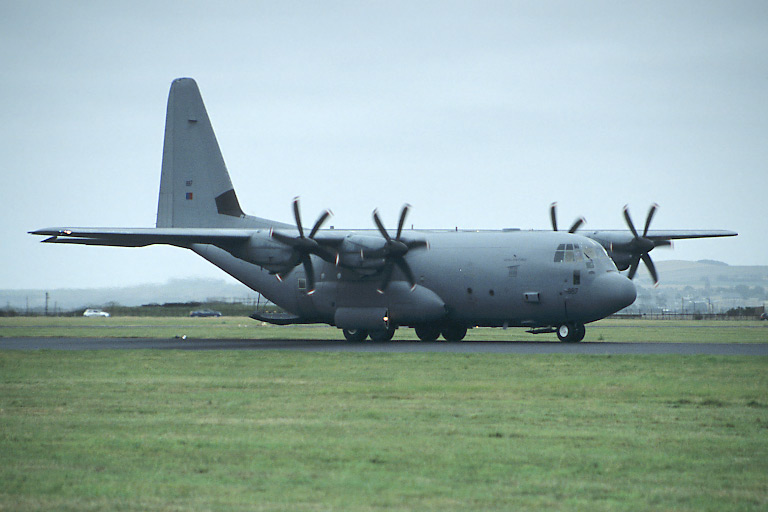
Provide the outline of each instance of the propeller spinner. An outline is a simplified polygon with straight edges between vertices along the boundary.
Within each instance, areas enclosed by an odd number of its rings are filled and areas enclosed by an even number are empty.
[[[647,235],[651,221],[654,216],[658,206],[655,202],[650,208],[648,213],[646,219],[642,236],[639,235],[631,219],[628,206],[624,205],[623,212],[625,220],[634,237],[630,245],[631,261],[628,277],[633,279],[637,271],[640,260],[644,262],[655,284],[659,283],[658,274],[654,264],[648,253],[656,247],[656,243],[647,237]]]
[[[382,248],[364,252],[365,258],[382,258],[386,260],[382,272],[382,282],[377,291],[383,294],[390,282],[395,265],[403,272],[413,291],[416,285],[416,281],[410,266],[404,258],[408,251],[415,248],[428,248],[427,242],[418,240],[410,241],[401,239],[402,232],[406,217],[411,206],[407,204],[402,207],[397,229],[396,236],[393,240],[383,225],[377,209],[373,211],[373,219],[379,231],[385,239],[385,244]]]

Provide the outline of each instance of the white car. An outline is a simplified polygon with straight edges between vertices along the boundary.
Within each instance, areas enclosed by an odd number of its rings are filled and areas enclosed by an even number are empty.
[[[91,308],[84,310],[83,316],[86,317],[110,317],[109,313],[100,309],[89,309]]]

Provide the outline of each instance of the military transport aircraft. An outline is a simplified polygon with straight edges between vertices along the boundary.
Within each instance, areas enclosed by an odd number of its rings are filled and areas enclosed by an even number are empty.
[[[105,246],[140,247],[161,243],[191,250],[287,311],[280,314],[253,313],[252,318],[277,324],[324,323],[339,327],[349,341],[390,340],[398,327],[412,327],[421,341],[462,340],[471,326],[525,327],[534,333],[556,332],[562,342],[582,341],[587,323],[599,320],[632,304],[637,294],[631,279],[642,260],[655,280],[659,279],[648,252],[675,239],[737,235],[728,231],[649,231],[649,225],[657,207],[650,209],[641,235],[635,228],[626,207],[623,214],[631,231],[595,231],[577,234],[582,218],[565,231],[558,231],[554,204],[551,208],[553,231],[481,231],[404,229],[409,206],[402,207],[395,230],[387,229],[377,210],[372,213],[375,229],[347,231],[321,228],[331,214],[325,210],[310,229],[303,228],[298,198],[293,201],[294,225],[246,215],[240,207],[197,85],[191,78],[180,78],[172,82],[168,102],[156,228],[87,228],[59,227],[36,230],[32,234],[50,236],[43,242]],[[617,268],[630,270],[627,278]]]

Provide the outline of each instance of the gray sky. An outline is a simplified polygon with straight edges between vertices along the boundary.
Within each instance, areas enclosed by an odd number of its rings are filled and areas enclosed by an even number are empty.
[[[620,209],[626,203],[640,226],[651,203],[660,203],[653,229],[731,229],[741,233],[737,239],[677,242],[674,250],[654,250],[654,259],[717,259],[732,264],[768,264],[767,208],[768,180],[768,2],[615,2],[177,2],[4,2],[0,3],[0,97],[2,102],[0,216],[5,234],[0,249],[0,288],[96,286],[159,282],[171,277],[225,275],[190,252],[172,248],[125,249],[44,245],[26,231],[51,226],[153,227],[157,204],[166,101],[171,79],[188,75],[198,81],[242,207],[250,214],[291,222],[291,198],[300,194],[305,224],[311,224],[322,209],[333,209],[336,228],[372,227],[371,211],[378,206],[388,226],[394,227],[402,203],[414,205],[409,221],[419,228],[549,228],[548,203],[558,200],[561,226],[584,214],[588,229],[625,228]]]

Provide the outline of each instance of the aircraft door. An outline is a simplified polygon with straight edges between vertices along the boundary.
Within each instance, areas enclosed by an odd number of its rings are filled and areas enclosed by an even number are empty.
[[[561,294],[563,302],[565,317],[569,318],[569,304],[573,304],[578,298],[578,294],[582,280],[583,254],[579,244],[560,244],[556,250],[554,262],[560,265],[560,269],[559,274],[562,280],[562,289]]]

